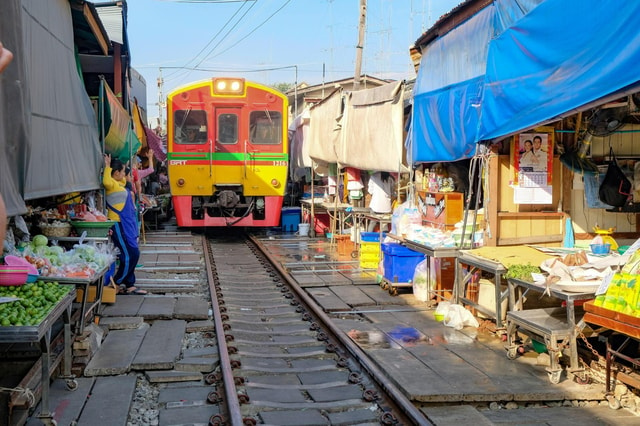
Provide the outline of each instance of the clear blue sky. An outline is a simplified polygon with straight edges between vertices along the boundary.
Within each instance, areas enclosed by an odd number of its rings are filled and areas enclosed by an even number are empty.
[[[162,72],[164,95],[180,85],[214,76],[239,76],[268,85],[279,83],[293,83],[297,80],[311,85],[353,76],[355,71],[356,45],[358,41],[359,0],[128,0],[128,34],[133,67],[144,76],[147,84],[147,111],[149,119],[158,115],[158,97],[157,80]],[[462,2],[462,0],[368,0],[366,28],[362,72],[379,78],[402,79],[415,77],[408,52],[410,45],[441,16]]]

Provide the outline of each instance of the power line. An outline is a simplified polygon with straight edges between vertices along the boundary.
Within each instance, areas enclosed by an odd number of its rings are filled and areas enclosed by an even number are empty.
[[[220,29],[207,43],[196,55],[185,64],[186,65],[196,61],[199,56],[206,50],[220,34],[234,19],[238,14],[244,8],[247,1],[252,1],[253,3],[251,6],[234,25],[231,29],[235,28],[240,20],[255,6],[257,0],[242,0],[243,5],[239,7],[229,19],[225,23]],[[223,39],[212,49],[215,49],[224,39]],[[176,72],[167,76],[169,78],[176,74]],[[198,63],[196,67],[202,63],[204,59]],[[229,33],[228,31],[224,37],[226,37]]]
[[[219,3],[233,3],[240,2],[257,1],[255,0],[157,0],[160,1],[168,2],[181,3],[214,3],[212,4]]]
[[[224,50],[211,57],[212,59],[219,56],[224,53],[233,48],[246,39],[270,20],[283,9],[291,2],[291,0],[287,0],[284,4],[258,25],[252,30],[243,37],[239,39],[236,43],[230,46]],[[216,47],[220,44],[221,43],[217,43]],[[197,65],[199,65],[205,60],[204,60]],[[210,58],[208,57],[204,59]]]

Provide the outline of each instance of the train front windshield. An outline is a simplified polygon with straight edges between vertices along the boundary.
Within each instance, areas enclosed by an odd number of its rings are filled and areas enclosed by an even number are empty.
[[[179,110],[175,112],[174,119],[175,129],[174,127],[175,142],[179,144],[203,144],[207,142],[207,118],[206,111],[200,110]]]
[[[282,121],[282,115],[277,111],[253,111],[250,115],[250,121],[249,125],[250,129],[250,140],[252,144],[273,145],[281,143]]]

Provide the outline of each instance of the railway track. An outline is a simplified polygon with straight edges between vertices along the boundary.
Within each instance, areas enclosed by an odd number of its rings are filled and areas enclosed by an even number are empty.
[[[209,394],[208,402],[220,405],[220,413],[210,417],[209,424],[251,425],[256,424],[300,425],[333,424],[431,424],[426,417],[385,380],[376,367],[367,363],[367,359],[357,346],[341,339],[329,320],[297,285],[286,280],[286,276],[261,253],[255,243],[248,239],[222,237],[208,240],[203,251],[210,288],[217,342],[220,350],[220,369],[206,379],[217,389]]]

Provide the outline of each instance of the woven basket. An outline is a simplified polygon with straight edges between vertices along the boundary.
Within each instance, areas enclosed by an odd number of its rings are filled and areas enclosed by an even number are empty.
[[[69,236],[72,228],[70,224],[66,223],[66,224],[55,226],[48,224],[40,224],[39,226],[41,230],[43,235],[51,238],[60,237],[65,237]]]

